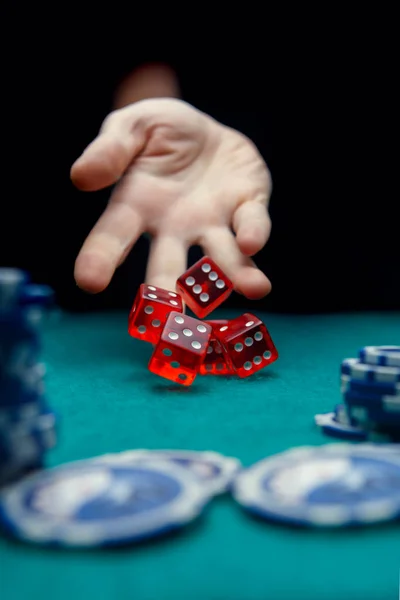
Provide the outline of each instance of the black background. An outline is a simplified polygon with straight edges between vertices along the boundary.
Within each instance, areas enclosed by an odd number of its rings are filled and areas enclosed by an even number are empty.
[[[79,290],[73,280],[73,263],[83,241],[107,202],[110,190],[93,194],[77,192],[69,181],[69,167],[95,135],[112,105],[112,92],[118,82],[137,65],[153,61],[172,63],[179,75],[184,99],[226,124],[239,129],[255,142],[272,171],[274,186],[271,208],[273,227],[270,243],[255,259],[272,281],[273,291],[267,299],[251,304],[255,310],[306,312],[400,308],[398,196],[394,93],[395,84],[390,65],[390,36],[383,31],[379,43],[358,30],[319,21],[318,33],[305,21],[297,32],[278,36],[268,23],[245,25],[238,14],[235,23],[226,23],[213,33],[198,26],[196,33],[182,12],[162,25],[161,16],[132,17],[131,28],[123,9],[114,8],[114,20],[98,11],[96,25],[81,22],[82,15],[71,12],[15,15],[6,14],[3,23],[2,175],[0,264],[28,269],[34,279],[54,286],[60,305],[70,310],[94,310],[129,307],[139,284],[143,281],[148,247],[141,239],[106,291],[94,297]],[[233,294],[229,305],[247,304],[243,298]],[[189,259],[200,256],[196,248]],[[276,43],[269,47],[269,37]]]

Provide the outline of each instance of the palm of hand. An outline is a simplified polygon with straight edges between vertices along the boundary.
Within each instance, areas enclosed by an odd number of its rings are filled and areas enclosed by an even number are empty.
[[[269,170],[250,141],[239,133],[225,127],[186,104],[175,100],[147,100],[111,114],[105,122],[99,135],[72,168],[72,178],[79,188],[89,190],[99,189],[118,181],[106,210],[86,240],[76,263],[76,279],[83,288],[98,292],[107,286],[116,268],[124,259],[142,232],[151,233],[152,242],[146,278],[149,283],[173,290],[175,281],[186,268],[187,252],[190,245],[200,245],[220,266],[233,281],[237,289],[249,297],[259,297],[268,293],[271,284],[248,257],[262,248],[268,238],[270,227],[267,209],[270,186]]]

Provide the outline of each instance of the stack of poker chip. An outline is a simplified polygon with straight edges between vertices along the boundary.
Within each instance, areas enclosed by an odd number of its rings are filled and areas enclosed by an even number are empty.
[[[53,292],[48,286],[31,284],[27,274],[17,269],[0,268],[0,487],[32,471],[43,467],[46,452],[56,445],[56,417],[47,405],[44,386],[45,367],[41,360],[41,332],[43,320],[54,300]]]
[[[369,346],[361,349],[358,358],[345,359],[341,365],[341,390],[343,398],[343,402],[335,407],[334,411],[329,413],[316,415],[315,421],[325,434],[333,437],[355,441],[400,442],[400,346]]]

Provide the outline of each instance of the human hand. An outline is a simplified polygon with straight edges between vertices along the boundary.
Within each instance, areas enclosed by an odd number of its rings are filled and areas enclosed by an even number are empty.
[[[107,207],[85,241],[75,263],[75,279],[80,288],[93,293],[100,292],[107,287],[116,269],[124,260],[142,233],[148,232],[152,238],[145,282],[173,291],[177,278],[187,269],[187,253],[190,246],[199,245],[220,267],[233,282],[236,290],[251,299],[261,298],[270,292],[271,285],[268,279],[256,266],[250,257],[262,249],[269,237],[271,226],[268,210],[271,182],[270,174],[262,158],[250,140],[236,131],[226,127],[182,101],[171,99],[152,99],[138,102],[110,114],[104,122],[98,136],[71,167],[71,179],[82,191],[94,191],[116,184]]]

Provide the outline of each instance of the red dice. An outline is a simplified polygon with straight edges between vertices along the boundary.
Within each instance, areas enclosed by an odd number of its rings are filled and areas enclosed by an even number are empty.
[[[233,284],[215,263],[208,257],[203,257],[182,275],[177,281],[177,290],[185,302],[197,317],[204,318],[229,297],[233,289]]]
[[[128,331],[131,336],[153,344],[157,344],[164,326],[171,311],[183,312],[183,306],[182,300],[178,294],[164,289],[142,283],[137,294],[129,316],[128,325]]]
[[[233,284],[210,257],[204,257],[187,270],[176,282],[177,293],[145,284],[141,285],[130,313],[128,329],[130,336],[152,343],[155,347],[148,366],[150,371],[162,377],[185,386],[191,385],[197,374],[236,375],[242,378],[248,377],[277,360],[278,352],[265,325],[254,315],[247,313],[230,321],[224,320],[201,321],[227,299],[233,290]],[[183,314],[185,302],[198,318],[194,318]]]
[[[222,347],[226,361],[239,377],[244,378],[249,376],[275,361],[278,357],[278,352],[265,325],[255,316],[249,313],[245,314],[228,322],[228,323],[215,329],[215,334]]]
[[[170,313],[154,352],[149,362],[149,370],[155,374],[183,385],[188,386],[192,384],[205,357],[212,332],[211,325],[175,311]]]
[[[234,372],[231,367],[227,362],[221,345],[214,333],[215,328],[220,327],[229,323],[228,320],[211,320],[206,322],[212,327],[213,331],[204,361],[200,368],[200,375],[232,375]]]

